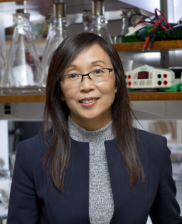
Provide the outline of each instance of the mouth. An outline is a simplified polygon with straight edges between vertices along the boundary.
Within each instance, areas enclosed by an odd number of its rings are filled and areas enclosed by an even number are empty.
[[[99,99],[100,98],[92,98],[88,99],[90,98],[86,99],[86,98],[79,101],[81,104],[88,104],[88,105],[93,103]]]
[[[86,104],[88,103],[91,103],[99,99],[97,98],[93,98],[95,99],[85,100],[81,100],[78,102]]]

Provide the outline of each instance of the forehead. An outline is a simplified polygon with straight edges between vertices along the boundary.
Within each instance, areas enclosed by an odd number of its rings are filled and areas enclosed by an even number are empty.
[[[83,49],[74,59],[70,64],[81,63],[85,63],[89,62],[87,63],[94,61],[104,61],[106,63],[111,63],[110,57],[109,56],[107,52],[98,44],[93,44],[93,45],[88,47],[88,48]]]

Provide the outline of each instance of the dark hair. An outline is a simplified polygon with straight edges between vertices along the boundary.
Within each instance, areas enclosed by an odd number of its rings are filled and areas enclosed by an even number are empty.
[[[144,182],[144,172],[140,162],[135,139],[133,124],[132,110],[131,109],[125,81],[125,77],[121,61],[117,52],[112,45],[101,37],[92,33],[81,33],[67,38],[62,42],[55,52],[51,61],[47,78],[46,97],[46,102],[44,112],[44,132],[45,140],[47,140],[50,129],[52,133],[52,138],[49,147],[49,149],[44,158],[44,166],[51,175],[55,185],[62,193],[63,191],[64,179],[65,173],[69,160],[71,148],[71,141],[68,126],[68,121],[69,109],[64,101],[60,101],[61,91],[57,78],[63,76],[63,74],[68,65],[72,62],[81,51],[95,44],[100,45],[104,51],[108,54],[115,70],[116,83],[117,91],[114,102],[112,106],[112,116],[113,132],[116,137],[115,139],[125,161],[129,177],[129,183],[131,190],[137,181],[139,182],[141,177]],[[51,127],[49,130],[48,121],[51,118]]]

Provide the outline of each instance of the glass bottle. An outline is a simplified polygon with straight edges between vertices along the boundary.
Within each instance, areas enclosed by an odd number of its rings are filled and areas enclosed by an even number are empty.
[[[84,32],[90,32],[91,28],[92,18],[92,11],[90,10],[84,10],[83,13],[83,20],[84,28]]]
[[[112,39],[110,34],[109,33],[107,26],[107,20],[105,19],[104,12],[104,7],[103,0],[97,1],[99,0],[93,1],[92,2],[92,23],[91,32],[92,32],[102,37],[108,41],[108,42],[112,43]]]
[[[16,14],[13,14],[14,28],[14,32],[7,64],[6,66],[4,75],[1,84],[3,94],[31,94],[31,93],[35,94],[40,92],[41,70],[41,66],[40,61],[35,48],[33,41],[33,35],[31,29],[29,17],[30,17],[30,14],[25,12],[27,11],[23,9],[21,9],[16,11]]]
[[[67,36],[67,23],[65,15],[65,4],[63,3],[58,3],[53,5],[54,16],[54,20],[52,25],[52,29],[50,30],[49,28],[49,32],[48,34],[49,38],[47,40],[46,46],[45,53],[42,60],[42,87],[43,85],[42,91],[45,92],[46,83],[49,67],[52,57],[55,51],[60,44]]]

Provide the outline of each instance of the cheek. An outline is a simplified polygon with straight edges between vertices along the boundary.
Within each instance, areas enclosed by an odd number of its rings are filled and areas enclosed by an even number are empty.
[[[107,82],[103,83],[98,83],[98,88],[102,94],[103,95],[107,96],[107,97],[111,98],[115,97],[115,92],[116,94],[117,90],[115,86],[115,79],[112,79]]]
[[[73,102],[74,101],[76,100],[77,92],[74,88],[70,88],[64,87],[62,89],[61,100],[66,101],[66,103],[69,108],[73,106],[74,105]]]
[[[115,99],[116,90],[115,85],[115,83],[112,84],[114,85],[109,85],[101,86],[100,88],[98,87],[99,90],[101,94],[103,99],[102,104],[103,106],[108,108],[111,107]]]

